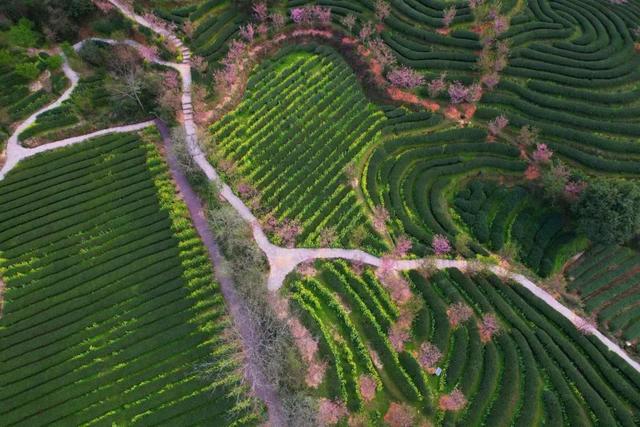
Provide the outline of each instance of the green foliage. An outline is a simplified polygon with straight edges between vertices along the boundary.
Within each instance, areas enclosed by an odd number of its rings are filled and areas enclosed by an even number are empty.
[[[53,55],[48,57],[47,57],[45,61],[48,69],[52,71],[59,70],[64,62],[64,60],[61,55]]]
[[[15,70],[16,74],[24,78],[29,81],[35,80],[40,74],[40,70],[38,67],[37,63],[27,62],[23,63],[15,65]]]
[[[579,230],[583,232],[594,242],[606,244],[627,242],[640,232],[640,187],[637,183],[626,180],[601,178],[594,179],[583,193],[579,201],[573,208],[577,219]]]
[[[32,22],[25,18],[21,18],[18,23],[10,27],[10,28],[6,35],[9,44],[24,47],[35,47],[38,41],[38,34],[33,29],[34,26]]]

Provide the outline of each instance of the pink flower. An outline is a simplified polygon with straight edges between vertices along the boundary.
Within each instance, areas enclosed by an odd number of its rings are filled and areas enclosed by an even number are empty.
[[[432,240],[432,247],[434,251],[437,256],[441,256],[447,254],[451,251],[451,246],[447,237],[440,234],[435,234]]]
[[[538,144],[536,149],[532,155],[534,161],[538,163],[548,163],[553,155],[553,150],[549,149],[547,145],[543,143]]]

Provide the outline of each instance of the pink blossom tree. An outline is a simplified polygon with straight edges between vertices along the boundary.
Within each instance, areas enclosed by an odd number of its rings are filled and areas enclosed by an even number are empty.
[[[390,218],[388,211],[384,207],[380,206],[376,206],[373,210],[373,226],[378,232],[383,233],[386,231],[386,223]]]
[[[358,37],[361,43],[366,44],[369,39],[373,34],[374,33],[373,26],[371,22],[366,22],[361,28],[359,32]]]
[[[537,145],[536,149],[532,155],[533,160],[538,163],[546,163],[550,162],[552,155],[553,157],[553,152],[546,144],[542,143]]]
[[[447,74],[446,71],[441,73],[438,79],[431,80],[427,85],[428,92],[430,97],[434,98],[444,91],[447,88],[445,79]]]
[[[455,18],[456,14],[456,10],[455,6],[452,6],[444,10],[444,12],[442,20],[444,28],[448,29]]]
[[[317,5],[311,7],[311,13],[314,19],[321,25],[325,26],[331,24],[332,11],[330,7],[324,7]]]
[[[427,342],[422,343],[418,351],[417,357],[419,362],[423,369],[428,370],[433,369],[442,357],[442,353],[439,348],[435,345],[427,341]]]
[[[392,69],[387,75],[387,79],[395,86],[407,89],[413,89],[424,84],[425,81],[423,76],[416,71],[406,66],[403,66]]]
[[[493,90],[499,83],[501,78],[499,74],[496,72],[492,72],[487,74],[483,74],[481,78],[481,83],[485,85],[489,91]]]
[[[476,82],[469,86],[467,95],[465,99],[467,103],[475,103],[479,102],[482,96],[482,86],[478,83]]]
[[[376,37],[370,41],[368,45],[373,57],[380,65],[383,69],[389,66],[396,64],[397,60],[394,54],[387,44],[380,38]]]
[[[250,23],[248,24],[239,28],[239,35],[249,43],[251,43],[254,41],[256,30],[255,26]]]
[[[359,387],[360,393],[365,401],[367,402],[371,401],[375,398],[377,385],[373,377],[369,375],[360,375],[358,383],[359,383]]]
[[[404,350],[405,343],[410,340],[411,336],[409,329],[399,322],[395,322],[390,328],[389,331],[389,340],[396,351],[401,352]]]
[[[474,10],[478,7],[484,4],[484,0],[468,0],[468,2],[470,9]]]
[[[451,305],[447,310],[447,317],[448,315],[450,325],[454,328],[458,326],[462,323],[468,320],[473,314],[473,308],[462,302],[458,302]]]
[[[448,93],[452,104],[459,104],[465,101],[468,95],[468,89],[459,81],[455,81],[449,85],[448,89]]]
[[[352,14],[350,13],[342,17],[340,21],[342,24],[347,30],[350,34],[352,32],[356,22],[356,17]]]
[[[412,242],[407,235],[402,235],[397,239],[395,247],[392,255],[398,258],[403,258],[408,254],[412,247]]]
[[[271,22],[272,27],[277,31],[284,27],[286,20],[286,16],[281,13],[275,12],[269,15],[269,19]]]
[[[338,238],[337,233],[335,227],[328,227],[321,230],[319,234],[319,242],[321,247],[330,247],[336,242]]]
[[[522,145],[527,146],[531,146],[537,144],[539,133],[539,129],[529,125],[523,125],[519,131],[517,138],[517,142]]]
[[[444,411],[458,411],[464,408],[467,404],[467,400],[463,393],[457,388],[450,393],[441,396],[439,400],[439,408]]]
[[[390,5],[387,1],[381,0],[376,0],[375,5],[375,15],[378,21],[382,22],[383,21],[388,17],[391,11],[391,9]]]
[[[477,325],[480,337],[482,342],[489,342],[492,338],[495,335],[499,332],[500,328],[498,321],[494,313],[488,313],[483,315],[482,319],[478,323]]]
[[[573,202],[577,201],[582,193],[586,189],[587,185],[586,181],[581,181],[569,180],[565,185],[564,189],[564,193],[565,197],[568,201]]]
[[[291,9],[290,14],[291,14],[291,18],[294,23],[299,25],[307,22],[309,13],[308,14],[308,9],[303,7],[298,7]]]
[[[348,416],[348,411],[344,404],[341,402],[332,401],[325,398],[321,398],[319,403],[318,412],[318,423],[322,426],[328,426],[337,424],[342,418]]]
[[[403,403],[402,404],[394,402],[393,401],[390,405],[388,410],[384,417],[384,421],[391,427],[413,427],[415,424],[415,420],[416,416],[413,408],[407,404]]]
[[[294,246],[297,238],[302,231],[302,229],[298,222],[293,220],[286,219],[281,223],[280,223],[276,230],[276,235],[283,241],[284,245],[290,248]]]
[[[493,137],[497,136],[505,129],[509,122],[508,118],[504,115],[500,115],[495,118],[488,123],[488,129],[489,135],[493,136]]]
[[[441,234],[437,234],[433,236],[432,243],[432,247],[436,256],[442,256],[447,254],[451,252],[451,245],[447,237]]]
[[[255,18],[258,22],[264,22],[267,20],[268,16],[268,9],[267,5],[265,1],[259,1],[253,3],[252,8],[253,14]]]

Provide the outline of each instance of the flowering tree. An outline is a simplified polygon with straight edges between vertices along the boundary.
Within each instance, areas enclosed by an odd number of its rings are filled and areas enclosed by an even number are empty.
[[[391,272],[382,265],[377,272],[377,276],[381,282],[389,292],[392,299],[396,304],[401,305],[405,304],[411,299],[412,295],[410,287],[407,281],[400,275],[395,272]],[[399,335],[396,337],[400,338],[402,336]]]
[[[360,29],[358,37],[361,43],[366,44],[366,43],[372,35],[374,33],[372,23],[370,22],[366,22]]]
[[[348,32],[351,33],[356,22],[356,17],[352,14],[350,13],[340,19],[343,26],[347,28]]]
[[[533,152],[532,157],[535,162],[540,163],[546,163],[550,162],[552,155],[553,157],[553,152],[546,144],[542,143],[537,145],[536,150]]]
[[[306,23],[309,18],[308,17],[308,9],[303,7],[299,7],[291,9],[290,14],[291,14],[291,18],[295,24],[301,24]]]
[[[395,257],[400,258],[405,257],[412,248],[412,241],[406,235],[402,235],[397,239],[393,254]]]
[[[541,174],[540,170],[538,166],[534,164],[530,164],[527,168],[524,173],[525,178],[530,181],[531,181],[535,180],[539,178]]]
[[[384,233],[386,230],[386,223],[390,218],[388,211],[384,207],[380,206],[376,206],[373,210],[373,222],[374,228],[381,233]]]
[[[392,402],[390,405],[388,410],[384,417],[384,421],[391,427],[413,427],[415,424],[415,420],[416,416],[413,408],[407,404],[403,403],[403,404]]]
[[[448,29],[455,18],[456,14],[456,10],[455,6],[452,6],[444,10],[443,19],[442,17],[443,26]]]
[[[427,85],[428,93],[429,91],[429,96],[433,98],[437,96],[441,93],[446,89],[446,81],[445,81],[447,73],[446,71],[441,73],[438,79],[431,80]]]
[[[459,81],[455,81],[449,85],[448,92],[450,99],[452,104],[459,104],[465,101],[468,95],[468,89]]]
[[[525,125],[521,127],[521,128],[518,134],[517,140],[519,144],[526,146],[530,146],[534,144],[537,144],[539,132],[539,129],[529,125]]]
[[[377,19],[381,22],[388,17],[391,11],[390,5],[387,1],[381,0],[376,0],[375,5],[375,15]]]
[[[490,341],[494,335],[498,333],[500,329],[498,321],[494,313],[488,313],[483,315],[482,319],[477,324],[480,337],[482,341],[486,343]]]
[[[495,137],[501,133],[505,129],[509,122],[506,116],[500,115],[495,118],[488,123],[488,128],[489,134]]]
[[[580,196],[587,186],[587,183],[583,181],[579,181],[569,180],[564,187],[564,195],[567,200],[571,202],[577,201],[580,197]]]
[[[348,411],[344,404],[340,402],[331,401],[325,398],[321,398],[319,403],[318,412],[318,423],[322,426],[336,425],[340,420],[340,419],[348,415]]]
[[[260,22],[264,22],[267,20],[268,16],[268,8],[266,2],[262,1],[257,1],[259,2],[254,2],[252,9],[255,19]]]
[[[396,64],[397,60],[394,54],[387,44],[383,40],[377,37],[371,40],[368,45],[373,57],[380,65],[383,69],[389,66]]]
[[[419,349],[417,357],[419,362],[423,369],[428,370],[433,369],[442,357],[442,353],[438,347],[431,343],[427,341],[427,342],[422,343]]]
[[[500,75],[496,72],[492,72],[487,74],[483,74],[481,78],[481,83],[485,85],[490,92],[492,90],[499,84],[500,80]]]
[[[336,227],[328,227],[320,231],[319,238],[319,242],[321,247],[329,247],[333,245],[336,241],[338,237],[336,231]]]
[[[396,86],[408,89],[413,89],[424,84],[424,77],[416,71],[412,69],[404,66],[392,69],[387,75],[387,79],[395,86]]]
[[[250,23],[248,24],[239,28],[239,35],[249,43],[252,43],[255,37],[256,27],[252,24]]]
[[[458,411],[464,408],[467,404],[467,400],[463,393],[457,388],[450,393],[441,396],[439,400],[439,408],[444,411]]]
[[[324,7],[317,5],[311,7],[311,14],[316,21],[321,25],[328,25],[331,23],[332,11],[330,7]]]
[[[462,323],[466,321],[473,315],[473,309],[466,304],[462,302],[458,302],[451,305],[447,310],[447,317],[448,315],[450,325],[455,328]]]
[[[282,14],[277,12],[273,12],[269,17],[271,24],[276,31],[284,27],[286,21],[286,17]]]
[[[359,387],[360,393],[365,401],[369,402],[375,398],[376,390],[377,385],[373,377],[369,375],[360,375],[358,383],[359,383]]]
[[[432,247],[434,251],[436,256],[442,256],[451,252],[451,245],[447,237],[441,234],[435,234],[432,240]]]
[[[497,15],[493,20],[492,26],[493,30],[496,35],[499,35],[507,31],[509,27],[509,22],[507,17],[501,15]]]
[[[468,0],[469,7],[473,10],[480,6],[484,3],[484,0]]]
[[[411,336],[410,331],[405,325],[400,322],[396,322],[390,327],[389,332],[389,340],[396,351],[401,352],[404,350],[404,346],[406,342],[410,340]]]
[[[466,102],[473,103],[479,102],[482,96],[482,86],[478,83],[477,82],[468,87],[468,92],[466,98],[465,97]]]
[[[283,242],[287,247],[293,247],[298,236],[302,231],[302,229],[298,222],[286,219],[275,229],[276,234]]]

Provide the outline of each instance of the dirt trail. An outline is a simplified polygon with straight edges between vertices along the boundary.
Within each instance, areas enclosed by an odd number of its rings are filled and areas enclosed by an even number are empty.
[[[209,228],[205,213],[200,198],[192,189],[186,177],[182,172],[172,149],[169,131],[165,124],[158,120],[157,127],[162,137],[165,150],[165,155],[172,176],[182,198],[188,207],[192,221],[209,254],[210,259],[214,267],[215,276],[219,284],[235,325],[242,338],[242,346],[253,348],[244,354],[251,354],[258,351],[259,344],[255,339],[255,335],[252,331],[252,325],[243,306],[241,298],[237,294],[233,280],[222,267],[224,260],[216,241]],[[248,378],[249,383],[253,385],[253,390],[257,397],[263,401],[269,409],[269,420],[272,426],[279,426],[284,425],[281,403],[276,389],[265,380],[260,370],[250,358],[246,358]]]

